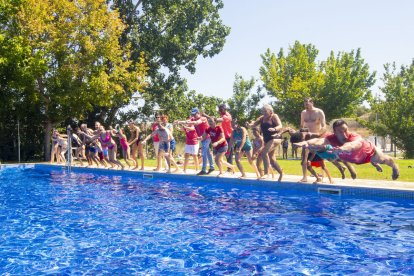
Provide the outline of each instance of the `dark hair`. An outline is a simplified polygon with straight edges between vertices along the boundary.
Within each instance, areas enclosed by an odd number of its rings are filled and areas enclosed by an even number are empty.
[[[304,99],[304,102],[308,101],[309,102],[314,103],[312,98],[308,97]]]
[[[344,125],[348,126],[348,125],[345,120],[339,119],[340,120],[336,120],[333,124],[333,129],[335,132],[335,128],[339,127],[340,126]]]
[[[227,105],[224,103],[223,103],[219,105],[218,108],[222,108],[227,109]]]
[[[302,132],[296,132],[292,134],[291,133],[290,142],[293,143],[298,143],[303,141],[304,139]]]

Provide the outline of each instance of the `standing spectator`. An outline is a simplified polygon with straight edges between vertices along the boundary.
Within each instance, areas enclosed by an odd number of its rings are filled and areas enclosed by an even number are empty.
[[[289,142],[287,138],[288,137],[284,137],[282,144],[282,150],[283,150],[282,154],[282,158],[284,159],[288,159],[288,150]]]

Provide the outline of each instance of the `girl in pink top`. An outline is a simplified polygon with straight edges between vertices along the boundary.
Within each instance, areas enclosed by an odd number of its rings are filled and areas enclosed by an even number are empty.
[[[85,136],[92,140],[98,139],[99,140],[101,144],[103,149],[108,149],[108,154],[109,162],[116,165],[121,166],[122,169],[124,169],[124,165],[116,159],[117,147],[116,143],[115,142],[112,138],[113,132],[112,134],[112,130],[110,130],[106,131],[104,127],[100,126],[99,130],[97,130],[97,134],[93,136],[89,136],[89,135],[85,133]]]
[[[129,167],[130,169],[131,165],[128,161],[130,161],[134,162],[135,161],[131,158],[130,151],[130,147],[127,141],[127,138],[122,129],[122,128],[117,129],[119,130],[112,130],[113,134],[119,138],[120,144],[122,149],[123,157],[125,161],[125,162]]]

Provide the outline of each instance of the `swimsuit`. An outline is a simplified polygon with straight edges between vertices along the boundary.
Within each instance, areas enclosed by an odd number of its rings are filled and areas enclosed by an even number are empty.
[[[121,138],[120,141],[121,146],[124,151],[128,150],[129,145],[128,144],[126,138]]]
[[[111,143],[111,139],[112,140],[108,132],[106,132],[105,140],[104,138],[103,140],[101,134],[99,137],[99,141],[101,142],[102,148],[109,148],[107,149],[111,150],[113,149],[115,145]]]
[[[248,136],[246,134],[246,139],[242,149],[240,149],[241,141],[242,143],[243,134],[243,130],[241,129],[236,129],[234,130],[233,131],[233,138],[236,142],[236,146],[242,151],[247,152],[251,150],[252,149],[252,145],[250,140]]]
[[[271,123],[265,122],[263,116],[261,120],[260,126],[265,144],[270,141],[277,138],[271,136],[276,133],[268,130],[270,128],[274,128],[278,126],[278,124],[273,121],[273,115],[271,118]]]

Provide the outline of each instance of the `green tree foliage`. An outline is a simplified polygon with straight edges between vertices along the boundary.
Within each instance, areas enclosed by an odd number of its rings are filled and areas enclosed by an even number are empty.
[[[112,7],[120,12],[122,20],[126,25],[122,38],[121,44],[129,42],[132,46],[132,50],[137,49],[145,52],[146,61],[149,66],[148,76],[149,82],[148,87],[143,91],[147,106],[143,110],[151,112],[152,106],[157,105],[173,114],[176,110],[177,101],[184,96],[187,90],[182,89],[186,87],[184,81],[179,74],[181,69],[185,68],[194,74],[197,57],[212,57],[217,54],[223,49],[226,37],[231,30],[221,22],[219,11],[223,6],[222,0],[171,0],[167,1],[149,0],[140,0],[136,2],[129,0],[107,1],[112,3]],[[132,52],[132,58],[138,58],[138,53]],[[113,107],[117,111],[123,104]]]
[[[257,81],[253,78],[249,80],[245,80],[240,76],[236,73],[235,80],[233,86],[233,93],[232,97],[228,100],[228,104],[230,108],[230,112],[233,118],[237,118],[240,124],[244,125],[245,123],[254,119],[258,117],[260,112],[259,107],[259,102],[263,99],[265,95],[261,91],[261,87],[257,87],[257,91],[253,92]]]
[[[324,110],[328,120],[352,114],[357,106],[359,106],[365,99],[369,98],[370,93],[369,89],[374,83],[375,73],[370,73],[368,66],[361,57],[359,50],[348,53],[343,52],[339,53],[335,56],[332,52],[326,61],[318,62],[316,59],[318,55],[318,50],[312,44],[302,44],[297,41],[290,47],[287,56],[282,48],[277,55],[268,50],[262,56],[263,64],[260,69],[260,76],[269,95],[276,98],[276,110],[283,119],[292,124],[297,126],[300,121],[300,113],[303,109],[303,102],[304,98],[309,97],[313,98],[316,105]]]
[[[44,125],[44,133],[45,157],[49,156],[50,131],[52,127],[68,118],[79,116],[86,110],[91,110],[94,104],[109,106],[116,100],[127,102],[133,93],[142,88],[144,84],[145,73],[147,69],[142,54],[138,62],[131,61],[129,45],[120,48],[119,39],[123,32],[124,26],[116,11],[110,11],[104,1],[88,0],[77,1],[63,0],[23,0],[15,2],[16,13],[8,18],[2,29],[6,34],[3,38],[2,43],[8,53],[12,53],[8,60],[0,64],[1,71],[7,70],[11,62],[15,65],[15,73],[14,82],[8,82],[4,90],[18,91],[13,99],[18,107],[18,102],[31,102],[40,111],[41,119]],[[18,51],[12,52],[10,47],[14,47]]]
[[[373,99],[371,102],[372,112],[377,115],[377,121],[364,124],[377,133],[384,136],[389,135],[398,148],[403,150],[406,158],[414,158],[414,70],[414,59],[410,66],[402,66],[399,72],[397,72],[395,64],[391,65],[387,64],[385,67],[386,71],[383,76],[384,85],[381,89],[383,95],[383,99]]]

